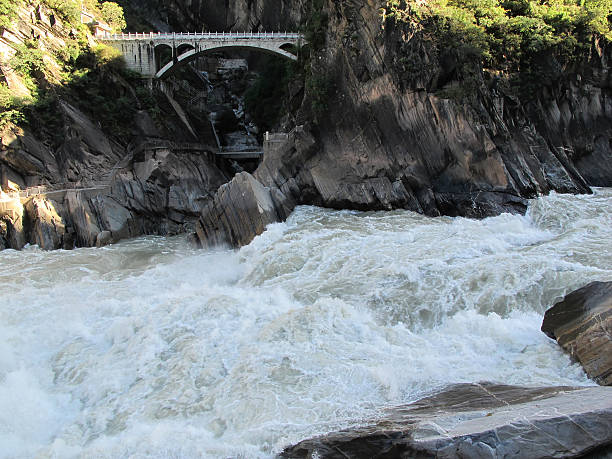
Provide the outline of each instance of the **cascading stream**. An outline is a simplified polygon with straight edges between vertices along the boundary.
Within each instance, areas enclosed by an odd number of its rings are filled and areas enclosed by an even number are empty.
[[[578,366],[539,330],[544,310],[566,293],[593,280],[612,280],[612,189],[599,189],[591,196],[552,195],[533,201],[526,216],[504,215],[477,221],[460,218],[429,218],[406,211],[358,213],[301,206],[286,223],[273,225],[250,245],[239,250],[196,251],[182,238],[143,238],[100,249],[46,252],[33,248],[0,252],[0,280],[2,287],[0,321],[0,457],[270,457],[285,446],[309,436],[354,424],[387,406],[409,402],[450,383],[487,380],[530,385],[592,385]]]

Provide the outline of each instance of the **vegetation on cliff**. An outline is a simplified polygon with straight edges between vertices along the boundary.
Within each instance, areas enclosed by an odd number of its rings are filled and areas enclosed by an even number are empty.
[[[594,39],[612,40],[612,0],[440,0],[424,2],[415,0],[388,0],[381,12],[383,25],[407,23],[418,23],[436,38],[441,47],[455,50],[463,60],[478,58],[484,68],[513,75],[525,90],[554,79],[554,73],[564,70],[582,59],[590,50]]]
[[[0,0],[0,28],[5,28],[9,26],[16,19],[17,15],[18,8],[21,2],[20,0]]]
[[[19,94],[10,87],[5,77],[0,82],[0,127],[10,123],[29,126],[52,141],[62,141],[62,120],[58,110],[59,100],[67,100],[93,116],[103,128],[120,135],[129,132],[131,119],[137,109],[148,109],[155,112],[155,103],[149,91],[142,87],[139,77],[125,69],[123,61],[118,51],[106,46],[92,44],[89,28],[80,22],[81,6],[75,1],[46,0],[41,14],[54,16],[49,30],[56,39],[32,32],[33,38],[23,39],[22,43],[12,42],[5,45],[11,49],[12,57],[2,62],[2,67],[15,73],[27,90],[27,94]],[[109,22],[115,28],[125,26],[121,9],[117,4],[110,2],[99,3],[95,0],[86,0],[83,8],[96,17]],[[14,6],[11,18],[4,21],[3,28],[13,28],[17,37],[21,35],[16,24],[19,7],[34,8],[34,3],[18,3],[0,4],[0,10],[8,5]],[[38,27],[50,27],[40,18]]]

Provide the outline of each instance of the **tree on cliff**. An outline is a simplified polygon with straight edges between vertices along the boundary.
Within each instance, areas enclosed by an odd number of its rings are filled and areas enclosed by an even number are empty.
[[[103,19],[108,23],[115,32],[121,31],[126,27],[126,23],[123,10],[121,6],[114,2],[104,2],[101,6],[101,10]]]

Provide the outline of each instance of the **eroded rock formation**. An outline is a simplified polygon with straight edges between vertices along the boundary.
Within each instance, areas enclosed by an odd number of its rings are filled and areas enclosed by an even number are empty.
[[[297,114],[285,120],[288,127],[300,124],[316,144],[308,148],[299,148],[293,135],[282,150],[288,156],[268,155],[254,176],[266,187],[277,187],[297,203],[362,210],[380,210],[403,208],[434,216],[439,215],[482,217],[508,212],[524,212],[529,198],[555,191],[565,193],[590,193],[590,186],[612,186],[612,134],[609,61],[611,49],[604,42],[593,41],[590,58],[552,79],[530,97],[522,99],[507,90],[499,77],[483,71],[479,62],[461,62],[461,57],[434,40],[418,23],[382,24],[378,3],[330,2],[323,2],[329,21],[325,30],[326,44],[311,59],[303,103]],[[476,89],[470,97],[458,96],[466,86],[460,66],[470,66]]]
[[[276,188],[272,189],[265,187],[250,174],[246,172],[240,172],[228,183],[221,186],[214,198],[204,209],[196,227],[196,233],[201,245],[205,247],[223,245],[238,247],[250,243],[254,237],[262,233],[268,224],[285,220],[293,209],[292,203]]]
[[[562,300],[546,311],[542,325],[542,331],[555,340],[576,360],[580,362],[589,377],[602,385],[612,385],[612,282],[593,282],[565,296]]]
[[[588,193],[591,186],[612,186],[612,134],[609,62],[611,47],[594,39],[586,60],[561,71],[527,99],[507,91],[500,76],[483,70],[479,59],[467,62],[416,23],[383,23],[380,13],[381,2],[338,2],[322,1],[322,45],[314,47],[305,72],[305,82],[293,81],[290,94],[298,109],[284,117],[283,128],[303,127],[300,133],[290,135],[286,144],[267,156],[253,177],[265,187],[282,193],[289,203],[364,210],[409,209],[429,215],[481,217],[507,212],[524,212],[528,199],[553,190],[566,193]],[[163,128],[140,109],[127,140],[102,131],[93,114],[84,113],[68,101],[61,101],[59,109],[64,129],[59,147],[54,148],[30,131],[4,134],[0,161],[8,168],[5,172],[25,187],[31,183],[92,182],[111,174],[110,192],[95,201],[71,205],[85,216],[88,208],[99,216],[77,231],[77,244],[95,244],[99,232],[110,231],[114,238],[148,232],[165,234],[190,228],[218,185],[230,179],[210,159],[206,159],[207,144],[214,145],[215,140],[204,134],[208,120],[188,116],[167,93]],[[289,2],[272,0],[215,2],[174,0],[165,4],[161,14],[149,18],[154,27],[176,30],[294,30],[314,15],[310,1]],[[185,154],[172,147],[167,159],[151,157],[123,162],[146,138],[203,143],[200,153]],[[473,93],[470,97],[457,96],[466,86],[464,67],[469,66]],[[52,38],[54,26],[35,23],[30,30]],[[116,78],[117,96],[135,91]],[[143,10],[140,0],[124,1],[135,10]],[[201,222],[200,234],[213,234],[219,228],[208,230]],[[227,235],[216,240],[251,240]],[[119,215],[119,220],[102,215],[106,212]],[[92,210],[104,204],[109,210]]]
[[[612,441],[612,388],[604,387],[573,388],[565,387],[528,388],[482,383],[452,386],[438,394],[405,406],[391,409],[378,419],[366,426],[332,433],[304,441],[286,449],[280,457],[293,459],[318,457],[322,459],[419,457],[454,458],[510,457],[521,458],[552,458],[579,457],[600,447],[608,447]]]

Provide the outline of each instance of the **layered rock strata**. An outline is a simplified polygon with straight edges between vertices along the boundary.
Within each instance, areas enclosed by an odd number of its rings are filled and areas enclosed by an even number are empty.
[[[612,385],[612,282],[593,282],[569,294],[562,300],[546,311],[542,325],[541,330],[556,341],[576,360],[581,363],[589,377],[602,385]]]
[[[267,155],[254,176],[266,187],[276,187],[297,203],[342,209],[383,210],[402,208],[433,216],[444,215],[480,218],[506,212],[521,213],[526,210],[528,199],[554,191],[565,193],[590,193],[590,186],[612,186],[612,99],[610,95],[610,46],[594,40],[589,58],[568,72],[558,75],[531,97],[523,100],[505,89],[500,77],[488,75],[477,61],[463,63],[417,23],[382,24],[378,3],[328,2],[323,5],[329,21],[325,30],[326,45],[315,51],[308,72],[303,103],[297,114],[286,119],[287,127],[297,122],[315,140],[315,146],[301,149],[292,135],[281,150],[287,155]],[[472,96],[449,96],[453,87],[458,94],[468,86],[459,68],[465,65],[472,69],[475,88]]]
[[[272,189],[265,187],[250,174],[245,171],[236,175],[229,183],[222,185],[211,202],[204,209],[196,227],[196,233],[201,246],[205,247],[222,245],[231,246],[241,246],[250,243],[254,237],[262,233],[270,223],[281,221],[287,218],[293,208],[292,203],[276,188]]]
[[[317,457],[322,459],[431,457],[440,458],[554,458],[579,457],[600,448],[608,448],[612,441],[612,388],[604,387],[571,388],[565,387],[530,388],[482,383],[452,386],[438,394],[409,405],[392,409],[380,418],[363,427],[357,427],[306,440],[286,449],[280,457],[296,459]]]

